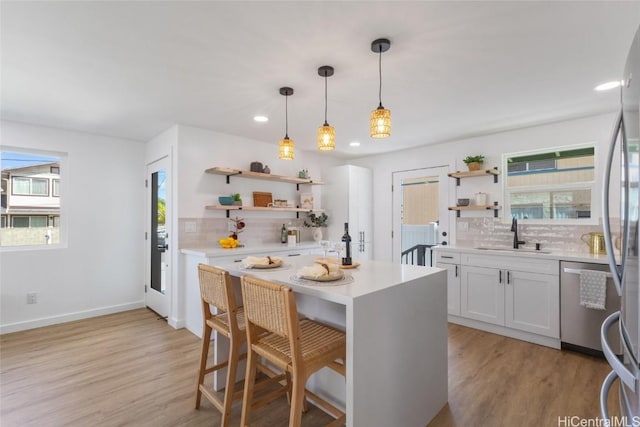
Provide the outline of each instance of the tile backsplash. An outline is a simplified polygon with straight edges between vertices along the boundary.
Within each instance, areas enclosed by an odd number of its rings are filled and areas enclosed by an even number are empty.
[[[179,218],[178,222],[179,248],[217,246],[219,238],[230,236],[227,218]],[[312,241],[311,229],[303,226],[304,219],[290,218],[244,218],[246,226],[239,235],[240,242],[247,245],[267,244],[280,242],[282,224],[300,227],[301,241]]]
[[[534,224],[518,223],[518,237],[527,243],[522,247],[534,249],[536,243],[540,243],[542,248],[546,250],[571,252],[576,253],[589,253],[589,246],[580,239],[583,234],[591,232],[602,232],[602,225]],[[510,223],[503,223],[500,219],[488,218],[457,218],[456,246],[467,247],[492,246],[511,246],[513,242],[513,235]],[[613,231],[619,228],[619,222],[612,221],[611,226]],[[614,238],[614,243],[618,240]]]

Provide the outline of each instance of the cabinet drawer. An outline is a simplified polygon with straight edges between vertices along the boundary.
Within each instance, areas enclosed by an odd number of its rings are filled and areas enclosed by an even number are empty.
[[[512,270],[545,274],[559,276],[559,264],[558,260],[541,259],[534,256],[521,257],[517,256],[508,256],[465,253],[461,255],[461,263],[464,265]]]
[[[436,254],[436,263],[460,264],[460,253],[455,252],[451,252],[445,251],[446,252],[437,251]]]

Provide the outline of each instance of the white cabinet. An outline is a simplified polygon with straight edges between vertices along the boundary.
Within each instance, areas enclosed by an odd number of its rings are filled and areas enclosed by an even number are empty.
[[[480,267],[463,265],[461,268],[462,272],[460,281],[461,283],[461,315],[465,317],[486,322],[500,325],[504,325],[505,316],[504,295],[504,289],[502,285],[501,278],[502,271],[494,268]]]
[[[460,300],[461,302],[460,295],[461,290],[460,286],[461,280],[461,269],[459,263],[459,254],[452,254],[448,253],[444,254],[438,253],[436,260],[436,267],[446,269],[447,271],[447,294],[448,314],[453,315],[461,315]]]
[[[344,232],[344,223],[349,222],[349,233],[352,239],[352,259],[357,260],[364,260],[371,259],[372,233],[372,193],[373,183],[371,169],[350,165],[344,165],[331,168],[323,174],[325,185],[322,196],[323,200],[322,204],[326,209],[329,219],[329,225],[327,229],[327,234],[323,237],[328,240],[339,241]]]
[[[559,288],[559,264],[557,260],[541,258],[537,255],[527,256],[503,256],[484,252],[464,251],[459,252],[439,248],[436,252],[437,266],[448,270],[448,304],[449,320],[453,322],[559,348],[560,307]]]
[[[461,315],[473,319],[554,338],[559,338],[559,279],[556,266],[556,274],[544,274],[530,271],[536,267],[526,267],[527,272],[513,268],[498,268],[510,264],[528,263],[528,259],[513,258],[507,259],[496,257],[494,262],[484,259],[477,264],[494,265],[490,267],[482,267],[475,265],[462,265],[461,290]],[[557,265],[557,261],[550,261],[550,263]]]
[[[555,338],[559,338],[559,316],[560,312],[559,301],[559,280],[558,276],[536,273],[507,270],[507,280],[505,296],[505,324],[509,327]]]

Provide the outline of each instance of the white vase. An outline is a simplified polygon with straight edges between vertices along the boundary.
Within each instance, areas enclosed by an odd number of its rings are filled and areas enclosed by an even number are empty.
[[[320,227],[314,227],[312,231],[312,236],[315,242],[319,242],[323,237],[322,231]]]

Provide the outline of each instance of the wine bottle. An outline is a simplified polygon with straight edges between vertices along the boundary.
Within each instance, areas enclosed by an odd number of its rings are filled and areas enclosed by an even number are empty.
[[[344,244],[345,248],[345,255],[342,259],[342,265],[352,265],[351,250],[351,238],[348,231],[348,223],[344,223],[344,234],[341,239]]]
[[[285,224],[282,225],[281,234],[281,243],[283,244],[287,243],[287,238],[288,240],[287,234],[287,230],[285,226]]]

